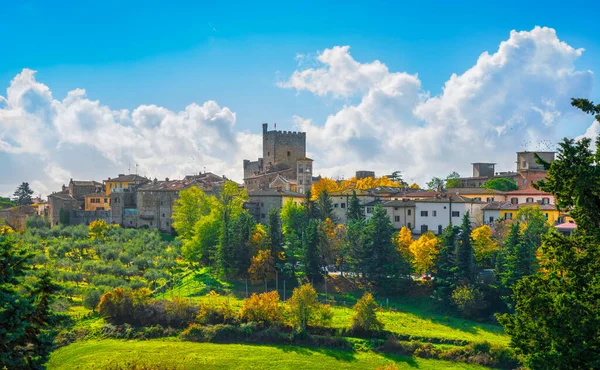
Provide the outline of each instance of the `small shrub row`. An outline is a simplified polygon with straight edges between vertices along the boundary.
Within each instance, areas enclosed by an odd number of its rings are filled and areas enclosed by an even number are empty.
[[[221,324],[209,326],[204,326],[197,324],[192,324],[181,333],[181,337],[185,340],[199,342],[230,343],[250,343],[273,344],[293,344],[307,346],[312,346],[336,348],[351,349],[350,343],[343,338],[337,337],[311,335],[305,332],[300,333],[285,330],[285,328],[269,327],[264,328],[253,323],[235,325]]]
[[[429,343],[423,343],[415,341],[400,341],[395,338],[388,338],[377,350],[380,352],[398,354],[406,356],[414,356],[424,358],[445,360],[457,362],[471,363],[489,367],[508,369],[513,369],[519,367],[519,363],[513,351],[507,348],[493,345],[487,342],[479,343],[471,343],[465,346],[447,349],[438,348]]]
[[[162,337],[173,336],[177,334],[177,330],[170,327],[166,328],[158,325],[137,328],[127,324],[121,325],[119,326],[111,324],[106,324],[101,328],[102,336],[106,338],[125,339],[133,339],[142,340]]]

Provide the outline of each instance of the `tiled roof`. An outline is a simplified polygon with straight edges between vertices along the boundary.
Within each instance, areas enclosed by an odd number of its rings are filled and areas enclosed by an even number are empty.
[[[539,206],[540,210],[551,211],[556,210],[555,206],[551,204],[543,204],[535,202],[533,203],[525,203],[513,204],[508,201],[504,202],[491,202],[482,208],[484,210],[518,210],[524,207]]]
[[[285,190],[273,189],[272,188],[268,189],[251,191],[248,192],[249,197],[273,196],[285,196],[300,197],[304,197],[305,195],[301,193]]]
[[[555,228],[560,229],[567,229],[572,230],[577,228],[577,226],[575,223],[571,222],[567,222],[556,225],[555,224]]]
[[[392,200],[382,204],[383,207],[415,207],[415,202],[411,200]]]
[[[75,201],[77,200],[70,195],[69,195],[67,191],[60,191],[62,192],[53,193],[49,195],[48,194],[48,198],[52,197],[66,201]]]
[[[90,180],[71,180],[70,183],[71,183],[75,186],[102,186],[104,185],[96,181]]]
[[[148,191],[178,191],[182,190],[196,186],[202,185],[202,182],[194,180],[187,180],[180,180],[160,181],[152,182],[142,185],[137,190],[141,192]]]
[[[107,178],[109,179],[104,181],[121,182],[126,182],[147,181],[151,181],[145,177],[135,174],[127,174],[129,175],[124,175],[113,178]]]
[[[491,195],[496,194],[504,195],[506,193],[501,191],[492,189],[482,188],[474,188],[467,187],[463,188],[449,188],[445,190],[449,194],[487,194]]]
[[[419,202],[442,203],[449,203],[451,199],[452,203],[471,203],[475,204],[486,203],[484,202],[475,200],[458,195],[452,195],[448,196],[440,196],[432,198],[422,199],[418,199],[414,200],[415,203]]]

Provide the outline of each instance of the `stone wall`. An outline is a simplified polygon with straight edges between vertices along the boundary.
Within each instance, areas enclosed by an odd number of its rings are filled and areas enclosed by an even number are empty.
[[[81,225],[79,224],[87,225],[96,220],[103,220],[108,223],[112,223],[111,216],[111,211],[103,210],[94,211],[76,210],[70,210],[70,225]]]
[[[137,200],[135,192],[131,191],[125,191],[123,192],[111,192],[110,196],[112,219],[112,223],[120,225],[124,227],[137,227],[137,217],[136,200]]]
[[[174,200],[178,197],[178,191],[137,191],[137,227],[147,227],[153,229],[158,228],[161,232],[172,233],[172,213]]]
[[[249,191],[259,190],[263,190],[269,188],[269,184],[271,184],[279,174],[284,177],[288,179],[295,179],[296,175],[295,173],[295,169],[289,169],[287,170],[268,173],[262,175],[244,179],[246,189]]]

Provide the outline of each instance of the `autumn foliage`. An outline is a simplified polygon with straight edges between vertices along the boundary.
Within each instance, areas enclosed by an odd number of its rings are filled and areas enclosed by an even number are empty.
[[[266,326],[273,325],[281,322],[282,318],[281,308],[279,305],[280,299],[279,294],[275,291],[259,294],[253,293],[251,297],[244,299],[242,308],[240,314],[241,319],[246,322],[252,322]]]

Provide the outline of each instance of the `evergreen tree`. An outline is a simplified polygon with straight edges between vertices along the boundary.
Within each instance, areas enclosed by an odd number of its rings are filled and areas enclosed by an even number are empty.
[[[300,257],[302,249],[302,232],[308,221],[303,205],[298,205],[290,199],[283,206],[280,214],[281,226],[284,238],[284,247],[286,255],[286,272],[289,272],[291,277],[295,277],[295,273],[296,263]]]
[[[281,223],[279,210],[273,208],[268,214],[267,228],[267,232],[269,237],[271,254],[277,261],[282,250],[283,244],[283,236],[281,228]]]
[[[577,223],[576,234],[566,237],[553,230],[543,238],[539,271],[520,280],[514,289],[515,313],[501,316],[499,320],[511,338],[511,346],[523,360],[526,367],[533,369],[587,369],[600,367],[600,263],[600,154],[600,137],[597,137],[595,151],[590,148],[591,140],[586,138],[576,142],[567,138],[561,143],[556,160],[545,164],[549,170],[546,179],[535,186],[556,196],[558,209],[571,209],[571,215]],[[600,106],[583,99],[573,99],[572,104],[587,113],[594,114],[600,121]]]
[[[410,273],[410,266],[407,261],[402,260],[400,254],[395,248],[392,241],[394,230],[390,219],[386,212],[381,205],[377,205],[374,209],[372,216],[369,220],[365,228],[366,251],[368,252],[365,269],[367,281],[375,284],[381,286],[390,278],[399,277],[407,277]]]
[[[303,233],[302,238],[302,242],[304,254],[304,270],[306,277],[312,281],[315,280],[319,281],[322,279],[321,268],[319,261],[318,238],[318,221],[314,220],[310,220]]]
[[[457,268],[456,253],[460,232],[459,228],[450,224],[444,231],[440,237],[440,250],[437,257],[436,267],[437,273],[434,281],[435,289],[433,297],[438,303],[440,308],[447,309],[450,304],[452,291],[454,290],[457,278]]]
[[[28,183],[29,182],[23,182],[16,190],[13,195],[13,199],[16,205],[28,205],[32,203],[32,196],[34,192],[33,191],[30,187]]]
[[[27,264],[31,256],[28,252],[17,248],[12,236],[0,236],[0,301],[0,367],[14,369],[26,368],[41,369],[48,359],[52,346],[52,342],[56,333],[53,329],[58,321],[59,317],[51,312],[49,307],[53,295],[57,290],[57,286],[52,283],[49,272],[45,271],[31,289],[24,285],[22,281],[28,269]]]
[[[316,211],[314,202],[312,199],[312,195],[311,190],[307,190],[302,204],[303,204],[304,209],[306,218],[308,220],[315,218],[316,218]]]
[[[326,220],[328,218],[335,222],[336,218],[334,214],[333,203],[331,198],[326,190],[323,190],[319,195],[315,204],[316,212],[316,217],[322,221]]]
[[[461,224],[458,243],[456,251],[456,262],[458,279],[463,281],[466,283],[471,283],[475,280],[476,270],[475,272],[474,251],[472,245],[471,235],[472,231],[469,213],[467,212],[463,217],[462,224]]]
[[[347,242],[343,252],[345,259],[349,266],[351,271],[360,274],[361,278],[364,280],[366,276],[366,270],[367,260],[369,256],[369,252],[367,249],[365,230],[366,222],[362,219],[355,221],[350,221],[347,226]]]
[[[354,189],[352,192],[352,196],[348,204],[347,218],[349,222],[358,221],[364,219],[364,216],[361,208],[360,203],[356,195],[356,191]]]

